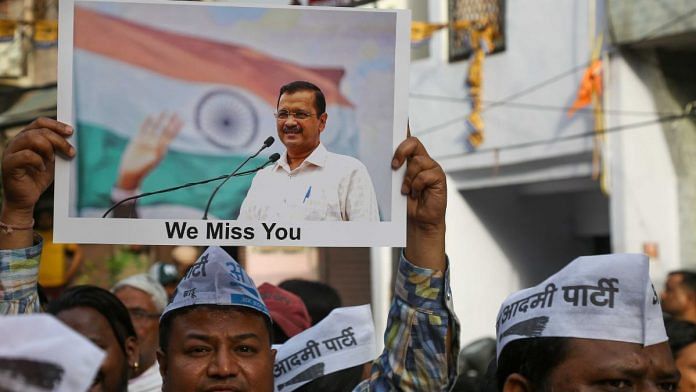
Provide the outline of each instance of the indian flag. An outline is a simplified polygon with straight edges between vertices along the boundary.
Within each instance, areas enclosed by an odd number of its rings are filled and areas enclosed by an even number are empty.
[[[184,34],[131,21],[90,8],[76,6],[74,33],[74,99],[79,157],[77,211],[82,216],[99,215],[112,204],[111,196],[122,154],[147,117],[164,113],[177,115],[185,125],[170,145],[166,158],[142,181],[141,191],[146,192],[229,173],[251,153],[256,151],[267,137],[276,135],[274,114],[279,86],[295,80],[307,80],[319,86],[326,96],[329,121],[321,140],[330,151],[357,156],[358,134],[352,105],[338,89],[344,69],[316,69],[268,55],[257,49]],[[157,218],[199,218],[217,182],[141,199],[138,203],[142,217],[148,217],[147,210],[158,210]],[[220,191],[211,209],[211,214],[222,219],[235,219],[252,180],[250,176],[230,180]],[[267,158],[261,157],[244,167],[250,169],[264,162]],[[277,143],[267,152],[282,151],[282,146]]]

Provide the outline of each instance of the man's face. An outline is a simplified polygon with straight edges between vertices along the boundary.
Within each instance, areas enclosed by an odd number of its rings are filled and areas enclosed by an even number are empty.
[[[696,343],[692,343],[680,350],[676,358],[675,363],[681,374],[681,379],[679,383],[679,391],[684,392],[696,392]]]
[[[298,119],[294,116],[289,116],[285,119],[278,118],[276,123],[277,127],[278,136],[286,148],[290,157],[306,157],[319,145],[320,139],[320,134],[324,129],[328,114],[324,113],[318,116],[315,104],[315,96],[313,91],[298,91],[294,93],[284,93],[280,98],[277,110],[278,113],[289,112],[295,114],[311,114],[306,118],[302,119]]]
[[[125,286],[120,288],[115,292],[115,296],[123,303],[128,310],[136,332],[140,349],[140,357],[139,362],[143,371],[155,362],[159,339],[159,319],[160,313],[157,309],[150,295],[143,291],[129,286]]]
[[[679,274],[668,275],[664,290],[661,295],[661,303],[663,311],[667,312],[676,317],[680,317],[685,312],[689,305],[690,291],[682,285],[683,276]]]
[[[676,391],[679,380],[679,373],[674,362],[667,342],[645,347],[639,344],[601,340],[571,338],[569,342],[566,359],[552,370],[548,382],[549,390],[569,392],[576,391]]]
[[[86,307],[77,307],[59,312],[56,317],[71,328],[87,338],[104,351],[106,355],[99,369],[90,392],[111,391],[126,391],[128,379],[129,358],[126,358],[107,319],[94,309]],[[135,357],[136,353],[129,353]]]
[[[158,359],[163,380],[163,391],[233,391],[238,392],[251,391],[272,392],[274,383],[273,368],[276,351],[271,349],[267,327],[262,316],[254,311],[236,307],[221,309],[212,309],[208,307],[201,307],[176,316],[172,321],[167,353],[158,350]]]

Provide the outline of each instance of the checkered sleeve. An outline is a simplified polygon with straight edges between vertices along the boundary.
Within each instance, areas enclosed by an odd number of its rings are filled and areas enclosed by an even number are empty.
[[[453,310],[448,271],[436,271],[417,267],[406,260],[402,253],[395,286],[395,296],[390,309],[387,327],[385,333],[385,350],[373,364],[370,380],[359,385],[354,391],[449,391],[456,379],[456,362],[459,350],[459,323]],[[449,329],[451,343],[448,348],[446,342]]]
[[[40,307],[37,289],[39,263],[43,242],[39,234],[34,234],[34,246],[28,248],[5,250],[0,250],[0,315],[7,315],[40,312]]]

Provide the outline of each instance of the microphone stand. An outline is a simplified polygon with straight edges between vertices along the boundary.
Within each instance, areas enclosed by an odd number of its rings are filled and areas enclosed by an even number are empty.
[[[203,215],[202,220],[207,220],[208,212],[210,208],[213,199],[219,190],[230,178],[236,174],[238,170],[245,165],[248,161],[257,156],[263,150],[268,147],[273,143],[274,139],[270,136],[264,143],[260,149],[254,154],[250,156],[244,161],[217,186],[212,193],[209,198]]]
[[[192,182],[177,186],[155,191],[147,192],[129,197],[121,200],[110,207],[102,216],[102,218],[106,218],[108,214],[121,205],[129,201],[139,199],[144,197],[173,191],[207,183],[231,177],[227,174],[226,174],[217,177],[195,182]],[[234,174],[233,177],[239,177],[252,174],[264,168],[278,160],[278,158],[274,159],[277,154],[273,154],[267,162],[257,168]]]

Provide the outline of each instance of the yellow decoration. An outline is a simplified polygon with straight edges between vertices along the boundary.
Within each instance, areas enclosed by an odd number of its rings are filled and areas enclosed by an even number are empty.
[[[471,130],[468,140],[475,149],[484,141],[484,122],[481,114],[483,106],[482,102],[483,82],[483,63],[485,58],[485,54],[493,50],[494,46],[493,41],[494,30],[486,20],[473,23],[478,28],[474,28],[469,31],[470,43],[472,50],[472,54],[469,61],[469,67],[466,80],[469,91],[472,111],[466,119]]]
[[[39,20],[35,22],[34,41],[38,43],[50,43],[57,42],[58,38],[58,24],[57,20]]]
[[[10,20],[0,20],[0,39],[5,39],[14,37],[17,26],[17,22]]]
[[[422,41],[430,38],[433,34],[433,33],[446,27],[447,27],[447,24],[429,23],[425,22],[413,21],[411,27],[411,42],[417,42]]]

